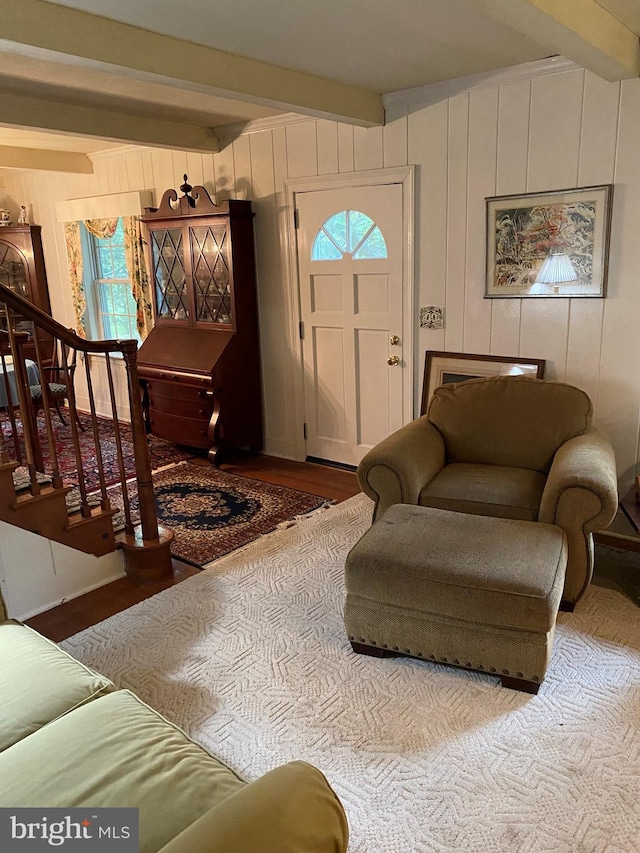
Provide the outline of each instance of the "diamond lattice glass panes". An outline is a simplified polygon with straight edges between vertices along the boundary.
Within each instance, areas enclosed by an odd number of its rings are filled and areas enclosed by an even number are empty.
[[[232,308],[226,225],[204,225],[191,227],[192,265],[196,315],[196,322],[227,324],[232,323]]]
[[[181,228],[171,228],[151,232],[153,269],[156,286],[157,314],[158,318],[165,319],[186,320],[188,316],[188,305],[185,287],[185,272],[183,259],[182,232]]]
[[[29,291],[27,281],[27,270],[18,251],[6,244],[0,244],[0,283],[25,299],[29,299]],[[16,330],[28,332],[33,335],[34,331],[33,323],[14,313],[13,318],[13,325]],[[7,330],[8,326],[6,308],[4,304],[0,310],[0,328]]]
[[[349,254],[354,260],[388,258],[385,240],[379,228],[369,216],[357,210],[344,210],[334,214],[325,221],[316,234],[312,248],[311,259],[315,261],[326,260],[338,260]]]

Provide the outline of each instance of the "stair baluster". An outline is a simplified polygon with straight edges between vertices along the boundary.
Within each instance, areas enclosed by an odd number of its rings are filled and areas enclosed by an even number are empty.
[[[136,362],[137,345],[135,341],[88,341],[62,326],[46,314],[0,283],[0,306],[5,302],[5,310],[0,312],[0,322],[6,323],[7,331],[0,330],[0,353],[8,402],[7,406],[17,462],[12,462],[4,441],[0,439],[0,475],[10,487],[12,472],[22,460],[20,449],[20,423],[29,473],[29,495],[11,496],[6,490],[0,501],[0,518],[98,556],[107,553],[117,546],[123,548],[128,575],[137,580],[155,580],[172,576],[170,548],[174,533],[158,524]],[[48,383],[49,366],[42,359],[38,345],[38,333],[52,336],[59,357],[55,369],[65,386],[65,396],[68,402],[71,438],[74,451],[81,505],[80,516],[68,510],[65,499],[70,487],[63,484],[60,474],[55,434],[49,409],[51,403],[58,405],[61,397],[54,397]],[[114,534],[113,517],[105,473],[93,385],[88,356],[93,353],[105,354],[125,524],[124,533]],[[100,505],[91,509],[80,442],[78,412],[73,381],[77,354],[84,355],[89,405],[97,463]],[[126,373],[135,461],[140,523],[135,525],[127,490],[127,479],[120,422],[117,410],[111,355],[121,353]],[[36,408],[44,405],[48,450],[47,466],[52,468],[53,484],[40,487],[35,472],[44,470],[43,455],[37,428]],[[35,405],[30,392],[25,352],[26,345],[31,359],[35,356],[40,375],[42,394]],[[14,404],[8,383],[5,356],[12,354],[19,402]],[[14,328],[13,311],[24,321],[32,323],[37,330],[33,337]],[[16,410],[20,410],[20,421],[15,416]]]
[[[106,363],[109,391],[113,422],[120,481],[123,484],[122,489],[123,509],[125,520],[125,533],[131,535],[134,533],[129,496],[126,486],[127,477],[125,468],[121,434],[118,414],[115,393],[110,355],[106,353]]]
[[[53,487],[57,489],[63,488],[63,483],[59,468],[57,449],[56,442],[51,419],[49,386],[46,380],[45,365],[41,356],[39,341],[37,335],[34,342],[36,358],[40,379],[41,390],[43,401],[45,425],[46,429],[52,480]]]

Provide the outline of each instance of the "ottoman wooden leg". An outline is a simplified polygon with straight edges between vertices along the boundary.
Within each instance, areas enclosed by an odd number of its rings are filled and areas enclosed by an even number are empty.
[[[502,686],[507,688],[529,693],[534,695],[538,693],[539,683],[509,676],[500,676]]]
[[[351,642],[352,649],[355,653],[382,658],[389,657],[395,657],[396,653],[377,646],[371,646],[353,642]]]

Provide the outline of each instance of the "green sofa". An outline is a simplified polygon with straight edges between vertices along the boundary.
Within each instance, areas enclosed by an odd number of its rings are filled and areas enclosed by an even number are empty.
[[[320,771],[299,760],[280,766],[249,784],[186,737],[184,733],[127,690],[117,689],[109,680],[85,666],[33,630],[9,618],[0,595],[0,807],[139,807],[141,853],[338,853],[347,849],[348,825],[341,804]]]

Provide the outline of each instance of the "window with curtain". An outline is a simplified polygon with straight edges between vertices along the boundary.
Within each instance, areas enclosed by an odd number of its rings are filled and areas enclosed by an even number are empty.
[[[116,221],[115,229],[109,237],[110,229],[96,229],[91,227],[92,223],[83,223],[83,253],[86,257],[84,283],[87,306],[86,331],[91,339],[134,339],[142,342],[137,327],[137,306],[132,294],[131,278],[127,266],[123,220],[120,216]]]
[[[139,216],[134,215],[100,219],[64,220],[64,228],[70,283],[76,320],[76,331],[80,336],[94,339],[117,338],[144,340],[152,326],[151,291],[145,263]]]

